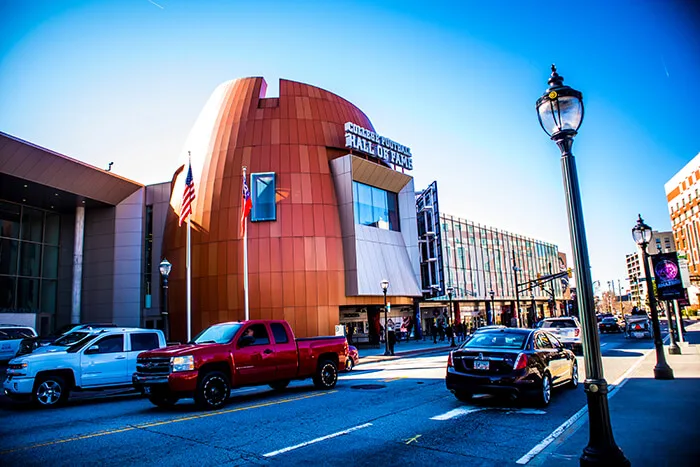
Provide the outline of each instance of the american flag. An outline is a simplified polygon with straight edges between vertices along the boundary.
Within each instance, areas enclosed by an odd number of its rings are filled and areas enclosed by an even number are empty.
[[[240,235],[244,236],[246,229],[246,219],[248,216],[252,207],[252,203],[249,189],[246,180],[245,170],[243,174],[242,197],[242,207],[241,218]]]
[[[183,222],[191,215],[192,211],[192,203],[195,198],[195,191],[193,178],[191,166],[191,162],[190,160],[187,176],[185,182],[185,187],[182,200],[182,205],[179,220],[179,225],[181,226]]]

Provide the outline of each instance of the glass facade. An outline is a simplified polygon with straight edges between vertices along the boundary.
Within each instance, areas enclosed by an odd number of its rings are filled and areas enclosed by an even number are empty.
[[[353,206],[355,223],[375,227],[386,230],[400,231],[398,205],[398,197],[396,193],[390,192],[368,185],[359,182],[353,181]]]
[[[252,203],[251,218],[251,222],[264,221],[272,221],[276,220],[276,184],[275,173],[253,173],[251,176],[251,185],[252,189],[251,198]]]
[[[520,284],[537,278],[538,274],[544,275],[559,272],[558,246],[516,234],[510,233],[447,215],[441,215],[440,219],[445,275],[445,283],[454,288],[455,298],[475,298],[484,300],[489,297],[489,292],[493,290],[497,298],[515,298],[515,274],[519,274],[516,281]],[[562,298],[562,291],[560,281],[553,281],[544,286],[546,290],[536,287],[533,291],[520,294],[521,301],[532,294],[539,299],[549,299],[552,286],[556,300]]]
[[[58,214],[18,204],[0,200],[0,310],[7,311],[55,313],[58,271],[59,229],[60,218]]]

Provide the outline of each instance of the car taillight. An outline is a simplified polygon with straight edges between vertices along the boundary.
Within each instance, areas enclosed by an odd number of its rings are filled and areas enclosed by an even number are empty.
[[[580,334],[581,330],[578,328],[576,328],[574,334],[575,337],[578,337]]]
[[[638,324],[635,324],[634,327],[635,330],[640,330],[641,328],[642,327]]]
[[[514,365],[514,370],[517,370],[526,368],[528,359],[527,360],[527,355],[523,353],[520,353],[517,358]]]
[[[447,366],[449,367],[453,367],[452,351],[448,355]]]

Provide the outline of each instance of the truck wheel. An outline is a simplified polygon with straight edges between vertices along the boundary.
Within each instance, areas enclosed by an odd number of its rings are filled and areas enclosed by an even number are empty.
[[[160,391],[151,394],[147,397],[151,403],[158,407],[164,408],[168,408],[173,406],[179,401],[179,397],[172,394],[167,391]]]
[[[331,389],[335,387],[337,382],[338,376],[337,366],[332,360],[325,360],[320,362],[317,371],[313,378],[313,381],[316,388],[321,389]]]
[[[278,391],[284,390],[289,384],[291,380],[283,380],[279,381],[276,381],[272,383],[268,384],[273,390]]]
[[[35,386],[33,394],[33,402],[40,407],[44,408],[61,406],[67,400],[69,393],[69,387],[63,378],[57,375],[46,375],[40,377]]]
[[[217,371],[212,371],[201,377],[196,390],[194,398],[197,405],[206,410],[211,410],[221,408],[226,402],[230,393],[230,384],[227,377],[224,373]]]

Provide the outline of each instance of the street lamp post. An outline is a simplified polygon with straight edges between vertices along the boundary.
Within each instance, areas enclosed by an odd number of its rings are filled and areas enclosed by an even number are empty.
[[[450,286],[445,289],[448,295],[449,303],[449,318],[450,322],[448,324],[450,327],[451,340],[450,347],[456,347],[454,336],[454,330],[452,327],[454,323],[454,318],[455,320],[452,300],[452,296],[454,289]]]
[[[652,236],[652,228],[646,225],[639,214],[636,225],[632,229],[633,238],[642,251],[643,270],[645,275],[647,292],[652,321],[652,325],[657,362],[654,368],[654,373],[655,379],[660,379],[667,380],[674,379],[673,371],[666,361],[665,357],[658,316],[657,304],[654,292],[650,273],[648,265],[648,257],[647,248]]]
[[[517,273],[522,270],[514,264],[516,258],[515,251],[512,251],[512,267],[514,279],[515,292],[516,300],[516,308],[515,312],[516,318],[516,327],[520,327],[521,316],[520,315],[520,307],[518,285],[518,280]]]
[[[161,313],[163,320],[163,325],[166,342],[170,340],[169,316],[168,309],[168,278],[171,271],[172,265],[166,258],[159,264],[159,270],[162,278],[163,284],[163,303],[161,309]]]
[[[487,325],[491,325],[494,324],[495,318],[495,311],[494,300],[495,292],[492,290],[490,290],[489,295],[490,295],[491,303],[491,308],[490,313],[487,317]]]
[[[552,64],[552,74],[548,81],[549,87],[537,101],[536,106],[539,122],[543,129],[557,145],[561,152],[561,161],[566,199],[569,228],[576,273],[577,296],[584,337],[583,341],[586,376],[584,387],[587,399],[589,419],[589,441],[580,458],[580,465],[630,466],[629,461],[615,442],[611,425],[608,402],[608,384],[604,378],[599,338],[596,326],[592,281],[580,192],[574,157],[571,151],[574,139],[583,119],[584,111],[581,93],[563,84],[563,79]]]
[[[666,315],[668,328],[669,338],[670,336],[669,354],[676,355],[681,354],[681,350],[677,343],[675,335],[673,331],[673,322],[671,317],[672,311],[672,306],[670,301],[666,301]]]
[[[384,304],[385,324],[384,328],[385,346],[385,351],[384,355],[387,356],[391,355],[389,347],[388,336],[389,336],[388,331],[388,321],[387,298],[387,292],[389,284],[389,280],[383,279],[380,283],[381,288],[383,292],[384,300]]]
[[[531,295],[532,307],[532,314],[530,320],[529,326],[532,328],[537,319],[537,314],[535,298],[534,294]]]

